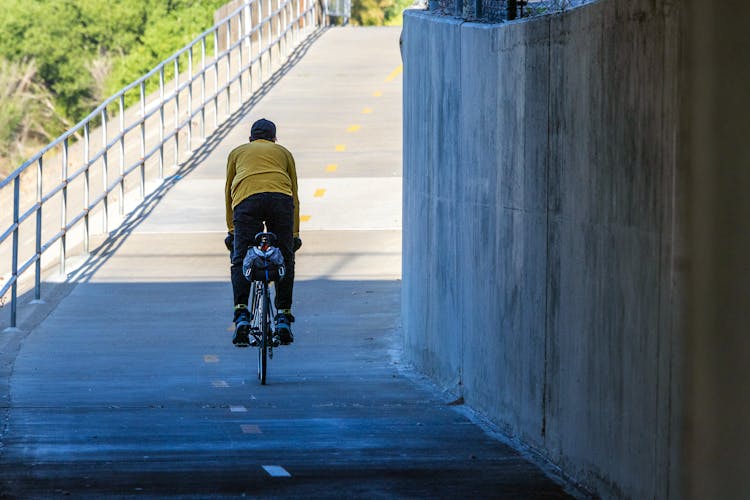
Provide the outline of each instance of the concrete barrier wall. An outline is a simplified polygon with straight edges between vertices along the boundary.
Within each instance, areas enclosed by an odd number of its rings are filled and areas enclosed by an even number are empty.
[[[477,24],[416,11],[406,13],[403,36],[404,102],[403,322],[408,360],[490,418],[516,439],[538,450],[581,484],[604,497],[663,498],[679,496],[674,450],[677,430],[673,302],[678,299],[674,287],[674,187],[678,133],[678,17],[673,3],[642,0],[606,0],[556,15],[500,25]]]

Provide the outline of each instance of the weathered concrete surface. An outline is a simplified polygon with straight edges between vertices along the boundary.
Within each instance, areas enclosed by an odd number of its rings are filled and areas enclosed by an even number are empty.
[[[675,287],[675,179],[679,130],[679,18],[675,4],[616,0],[599,2],[558,15],[502,25],[479,25],[417,12],[406,14],[404,37],[404,259],[403,318],[407,356],[421,369],[493,419],[515,438],[537,449],[587,487],[605,497],[662,498],[680,495],[677,415],[680,405],[673,303],[681,298]]]
[[[456,205],[449,188],[456,183],[459,175],[459,154],[456,146],[460,136],[459,111],[459,80],[447,76],[460,74],[459,25],[452,21],[436,18],[435,22],[419,23],[419,37],[406,24],[404,32],[403,58],[410,61],[415,57],[434,63],[418,66],[423,72],[416,73],[413,61],[405,65],[404,86],[404,141],[410,141],[415,147],[404,145],[404,164],[414,166],[404,173],[404,231],[409,233],[403,240],[404,269],[410,276],[403,282],[406,312],[403,317],[405,331],[418,332],[405,338],[408,351],[419,353],[420,367],[446,387],[453,387],[461,381],[461,365],[459,357],[464,330],[456,327],[460,297],[456,282],[455,256],[449,255],[463,238],[463,225],[444,223],[453,217],[451,210]],[[431,203],[424,202],[431,195]]]

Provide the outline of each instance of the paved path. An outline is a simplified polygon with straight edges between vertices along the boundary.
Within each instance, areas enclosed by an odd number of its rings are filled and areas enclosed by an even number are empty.
[[[42,322],[22,339],[7,382],[0,463],[0,493],[17,498],[51,498],[69,494],[75,498],[158,497],[210,498],[240,496],[298,498],[564,498],[561,488],[533,465],[490,436],[427,384],[421,383],[399,365],[400,255],[401,96],[397,29],[336,29],[326,31],[286,76],[232,128],[207,148],[202,163],[155,194],[143,210],[148,218],[135,221],[106,244],[76,274],[77,283]],[[260,386],[256,378],[256,351],[231,346],[231,291],[228,282],[228,256],[223,246],[223,178],[225,157],[232,147],[246,140],[250,122],[264,116],[277,122],[279,141],[295,153],[300,177],[304,248],[299,252],[295,301],[295,344],[277,350],[269,368],[269,386]]]

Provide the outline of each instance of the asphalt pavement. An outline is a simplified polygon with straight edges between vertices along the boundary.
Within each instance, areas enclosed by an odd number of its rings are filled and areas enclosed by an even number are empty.
[[[567,498],[562,486],[529,460],[499,440],[478,417],[402,364],[400,320],[401,234],[401,88],[398,28],[335,28],[324,31],[264,97],[241,111],[197,152],[195,159],[156,191],[125,220],[124,226],[83,261],[53,305],[42,306],[30,329],[5,338],[0,369],[3,420],[0,453],[0,493],[9,498],[230,498]],[[294,345],[275,348],[265,387],[257,379],[257,350],[233,347],[228,254],[224,247],[223,178],[227,152],[247,139],[251,122],[263,116],[277,122],[279,141],[295,154],[300,181],[303,246],[296,258]]]

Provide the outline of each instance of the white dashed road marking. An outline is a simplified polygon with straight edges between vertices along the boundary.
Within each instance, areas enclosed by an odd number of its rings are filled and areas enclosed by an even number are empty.
[[[291,477],[291,474],[287,470],[280,466],[276,465],[262,465],[263,469],[272,477]]]

